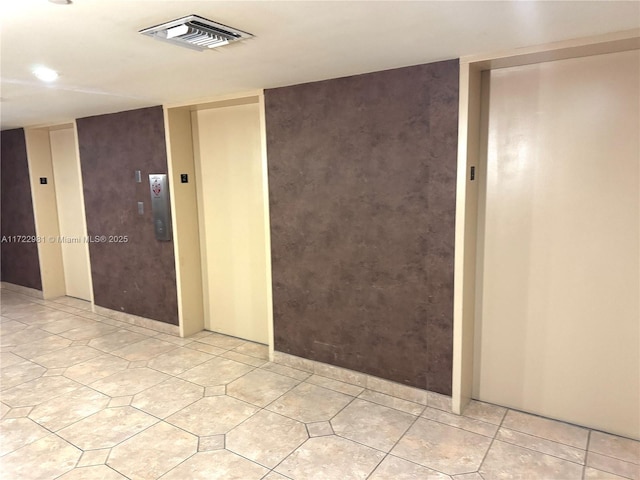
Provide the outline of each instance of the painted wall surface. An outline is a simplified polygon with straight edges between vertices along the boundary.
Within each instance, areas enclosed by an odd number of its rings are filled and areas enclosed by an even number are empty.
[[[36,235],[24,130],[19,129],[1,131],[0,146],[1,190],[0,194],[1,218],[0,237],[22,236],[32,237]],[[22,241],[18,242],[4,242],[0,245],[1,257],[1,281],[36,289],[42,290],[37,243]]]
[[[451,391],[453,264],[458,108],[458,61],[442,62],[265,91],[272,245],[275,350],[349,368],[448,395]]]
[[[637,296],[640,289],[640,138],[640,54],[639,50],[494,70],[490,76],[486,185],[479,223],[485,230],[478,245],[480,290],[476,328],[474,397],[484,400],[634,438],[640,438],[640,304]]]
[[[126,241],[108,242],[94,242],[89,245],[95,305],[173,324],[178,324],[174,254],[173,243],[155,240],[150,202],[149,174],[168,173],[162,107],[152,107],[127,112],[77,119],[77,127],[88,231],[88,236],[127,237]],[[137,206],[139,200],[145,203],[145,213],[139,216]],[[135,183],[135,170],[142,172],[142,183]]]

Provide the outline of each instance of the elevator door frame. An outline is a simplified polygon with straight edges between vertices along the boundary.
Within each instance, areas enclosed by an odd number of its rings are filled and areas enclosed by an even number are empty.
[[[456,199],[456,219],[454,279],[454,322],[452,392],[452,411],[460,415],[472,397],[474,373],[474,336],[476,297],[482,293],[476,291],[476,273],[478,237],[478,197],[479,191],[476,171],[480,165],[482,142],[481,122],[482,110],[482,72],[495,69],[640,49],[640,29],[632,30],[583,39],[579,39],[488,55],[464,57],[460,59],[460,83],[457,186]]]

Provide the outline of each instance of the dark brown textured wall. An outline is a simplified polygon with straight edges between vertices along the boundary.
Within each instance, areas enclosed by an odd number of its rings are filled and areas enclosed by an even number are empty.
[[[1,256],[1,277],[2,281],[35,289],[42,290],[38,252],[36,243],[31,241],[36,235],[24,129],[14,129],[2,131],[0,141],[0,161],[1,191],[0,195],[1,217],[0,236],[6,239],[0,246]],[[14,242],[14,236],[27,236],[18,242]]]
[[[173,243],[156,241],[154,233],[150,204],[149,173],[167,173],[167,164],[162,107],[152,107],[143,109],[81,119],[77,120],[78,134],[88,232],[89,236],[128,236],[127,243],[91,243],[89,247],[95,303],[100,306],[172,324],[178,324],[176,282]],[[138,215],[137,201],[144,201],[145,215]],[[135,183],[135,170],[142,170],[142,183]]]
[[[348,368],[441,393],[451,394],[454,228],[458,108],[458,60],[436,63],[265,91],[272,245],[275,346],[276,350]]]

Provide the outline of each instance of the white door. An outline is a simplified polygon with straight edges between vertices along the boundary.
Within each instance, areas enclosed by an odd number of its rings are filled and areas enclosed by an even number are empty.
[[[636,438],[640,437],[640,190],[639,186],[640,162],[640,55],[638,50],[495,70],[491,72],[488,99],[488,138],[486,176],[483,216],[482,193],[479,222],[485,228],[479,239],[478,292],[474,385],[475,398]]]
[[[200,222],[205,321],[206,329],[266,344],[268,343],[268,305],[269,287],[267,273],[266,204],[266,173],[262,159],[262,150],[259,103],[252,103],[196,111],[192,113]]]
[[[66,295],[89,301],[92,299],[88,244],[84,242],[87,230],[85,217],[80,166],[76,148],[74,129],[70,127],[61,129],[51,129],[50,134],[51,153],[55,182],[60,236],[66,240],[61,243],[66,291]]]

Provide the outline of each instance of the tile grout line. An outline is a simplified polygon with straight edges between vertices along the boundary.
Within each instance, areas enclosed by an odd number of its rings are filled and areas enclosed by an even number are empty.
[[[429,418],[423,416],[424,412],[420,416],[420,418],[452,428],[464,431],[470,433],[488,438],[494,438],[497,434],[500,427],[496,428],[496,431],[491,435],[476,432],[467,428],[460,426],[449,424],[440,420]],[[480,421],[482,420],[471,419],[492,426],[496,426],[496,424]],[[461,418],[465,418],[470,419],[470,417],[465,417],[462,415],[460,415]],[[428,406],[424,409],[429,408]]]
[[[366,388],[362,387],[365,389],[356,397],[362,400],[381,406],[393,409],[400,412],[406,413],[412,415],[417,415],[393,406],[387,405],[372,399],[360,398],[366,392],[370,392],[378,394],[384,395],[391,398],[400,400],[404,402],[411,403],[417,406],[421,407],[421,412],[416,416],[420,417],[428,406],[424,405],[387,394]]]
[[[510,409],[506,409],[504,414],[492,439],[481,461],[478,466],[476,471],[482,478],[482,475],[480,471],[485,462],[488,455],[495,442],[499,432],[503,425],[508,413]]]
[[[501,428],[519,433],[525,435],[566,447],[587,452],[587,450],[583,448],[578,447],[544,437],[520,430],[514,428],[508,427],[501,425]],[[522,448],[527,448],[533,450],[527,447],[522,446],[507,440],[501,439],[500,441],[514,445],[519,446]],[[556,456],[551,454],[547,455]],[[538,453],[544,453],[543,451]],[[561,458],[560,456],[556,458]],[[566,461],[571,461],[570,459]]]
[[[391,455],[391,453],[408,432],[415,424],[420,417],[421,416],[417,416],[413,421],[407,428],[399,437],[389,450],[384,456],[376,466],[370,473],[367,477],[368,480],[386,459]]]
[[[544,421],[548,421],[573,428],[583,430],[589,433],[592,429],[588,427],[571,423],[565,421],[542,416],[537,414],[516,409],[512,408],[508,408],[507,413],[510,411],[520,414],[533,417]],[[559,441],[552,440],[548,438],[522,431],[515,428],[509,427],[504,427],[521,433],[522,433],[539,438],[551,441],[559,444],[578,449],[585,450],[585,448],[578,447]],[[507,414],[505,414],[506,419]]]
[[[567,462],[584,467],[586,463],[581,463],[576,461],[561,457],[555,454],[543,452],[539,450],[534,449],[530,447],[524,446],[505,439],[495,439],[498,441],[526,450],[539,454],[544,455],[555,458],[559,460]],[[542,437],[538,437],[536,438],[540,438]],[[547,439],[542,438],[544,440]]]
[[[158,479],[166,475],[195,456],[202,452],[199,451],[199,445],[200,439],[198,436],[198,446],[196,447],[196,451],[191,455],[181,461],[159,476]],[[123,473],[115,469],[112,469],[115,471],[129,480],[131,479],[127,476]],[[109,456],[112,453],[110,452]]]
[[[479,434],[463,427],[451,425],[439,420],[429,419],[423,416],[427,408],[431,408],[427,405],[422,405],[421,413],[417,415],[371,400],[360,398],[368,389],[363,387],[329,377],[315,373],[312,373],[304,379],[295,378],[278,372],[273,372],[263,367],[272,363],[276,365],[281,365],[273,362],[267,362],[260,366],[251,365],[235,360],[226,358],[229,360],[253,367],[249,371],[229,382],[225,386],[225,391],[224,395],[250,405],[253,407],[257,407],[257,411],[248,417],[239,424],[233,427],[228,433],[232,431],[259,413],[266,410],[266,411],[292,420],[296,422],[305,424],[305,429],[307,434],[307,438],[302,443],[286,456],[272,469],[266,466],[262,466],[269,471],[264,475],[267,476],[272,472],[277,473],[275,469],[280,465],[288,458],[290,458],[293,453],[304,445],[313,437],[310,437],[307,422],[302,422],[298,420],[267,409],[267,407],[280,399],[285,395],[302,384],[312,385],[319,388],[322,388],[328,391],[332,391],[342,395],[346,395],[351,398],[348,403],[339,409],[328,421],[331,426],[331,422],[346,409],[353,404],[353,402],[357,399],[370,402],[373,404],[378,405],[384,408],[388,408],[403,413],[412,415],[415,417],[413,421],[399,437],[390,449],[386,452],[362,443],[358,441],[347,438],[334,432],[333,435],[338,438],[342,438],[352,443],[376,450],[384,454],[381,459],[373,469],[373,471],[368,474],[367,478],[370,478],[380,467],[383,462],[390,457],[397,457],[391,453],[406,436],[409,431],[416,423],[420,419],[433,421],[451,428],[454,428],[472,433],[486,437],[490,437],[487,435]],[[240,398],[234,397],[227,393],[227,386],[236,381],[248,375],[249,373],[257,371],[258,369],[273,373],[282,377],[291,378],[298,382],[264,407],[255,405]],[[133,409],[155,418],[156,422],[115,445],[109,449],[109,456],[113,448],[131,439],[153,427],[159,425],[161,422],[194,436],[198,439],[198,446],[200,442],[200,436],[186,430],[171,423],[164,419],[133,406],[132,403],[135,396],[154,388],[159,385],[170,380],[175,379],[181,380],[197,386],[203,389],[202,396],[188,405],[182,407],[171,415],[182,411],[205,397],[206,387],[182,378],[172,373],[168,373],[157,370],[152,367],[149,367],[148,363],[157,358],[170,352],[173,352],[183,347],[188,348],[186,345],[180,345],[174,344],[176,346],[168,351],[153,356],[146,360],[146,368],[159,372],[168,376],[169,377],[155,385],[149,387],[131,396],[130,404],[121,406],[119,407],[128,406]],[[557,442],[548,438],[530,434],[530,433],[514,429],[513,430],[523,435],[529,436],[535,439],[540,439],[557,445],[566,447],[577,450],[582,450],[585,454],[585,460],[581,463],[582,469],[582,474],[580,478],[584,480],[586,479],[586,473],[588,466],[586,460],[590,450],[592,442],[593,429],[588,429],[585,427],[575,426],[578,428],[582,428],[588,431],[587,436],[586,447],[583,449],[561,442]],[[314,375],[347,385],[350,385],[355,387],[362,388],[362,391],[356,395],[348,394],[334,388],[322,385],[318,385],[310,381],[310,380]],[[479,471],[485,463],[490,451],[494,446],[500,431],[507,428],[505,425],[509,412],[515,412],[518,410],[506,409],[505,412],[500,421],[495,432],[491,438],[491,441],[484,455],[476,472],[482,479],[484,477],[479,472]],[[111,400],[118,397],[113,397],[97,390],[90,386],[66,376],[66,371],[77,365],[79,365],[91,360],[91,359],[79,362],[69,367],[61,367],[62,371],[61,375],[68,379],[73,381],[80,385],[77,389],[84,387],[105,396]],[[38,326],[26,324],[20,321],[20,319],[14,319],[7,317],[2,317],[10,321],[16,322],[26,326],[24,328],[31,328],[34,330],[41,330],[53,336],[70,340],[60,334],[65,332],[54,333],[50,332],[40,327],[49,323],[59,321],[54,319]],[[565,458],[558,457],[554,454],[545,453],[535,449],[518,445],[517,443],[513,443],[508,440],[500,439],[504,442],[511,445],[543,455],[557,458],[565,462],[576,463],[575,461],[565,459]],[[25,418],[30,420],[51,434],[59,438],[66,443],[81,451],[80,459],[85,451],[81,449],[74,444],[63,438],[55,432],[33,420],[27,415]],[[206,353],[214,358],[217,357],[222,358],[224,354],[235,351],[236,347],[226,350],[219,347],[215,347],[225,351],[221,353],[215,354]],[[96,358],[98,358],[104,355],[108,355],[127,361],[121,357],[110,352],[106,352],[98,349],[94,349],[100,353]],[[164,475],[194,456],[199,453],[199,448],[197,448],[195,453],[162,474]],[[385,395],[391,398],[400,400],[411,403],[416,403],[398,397],[373,390],[370,391],[384,395]],[[237,453],[233,452],[233,454],[246,460],[256,465],[262,465],[259,463],[249,459]],[[37,365],[41,365],[36,362],[25,358],[15,353],[17,357],[22,358],[25,363],[28,362]],[[56,368],[49,368],[42,366],[45,370],[43,374],[36,378],[43,378],[48,371],[55,369]],[[562,422],[537,415],[534,416],[547,420],[555,421],[572,426],[574,425]],[[436,470],[414,462],[409,460],[402,459],[406,461],[434,471]],[[148,339],[154,338],[154,335],[149,335],[146,333],[140,333]],[[58,429],[58,431],[73,425],[82,419]],[[489,422],[485,422],[482,420],[465,417],[487,424],[496,425]],[[101,323],[101,321],[93,318],[88,318],[86,319],[97,323]],[[611,456],[603,454],[603,456],[616,460],[625,461]],[[41,305],[48,310],[55,310],[57,309],[45,305]],[[52,351],[54,353],[69,348],[69,346]],[[39,340],[34,340],[20,345],[26,345],[37,342]],[[104,411],[108,408],[118,408],[116,407],[108,407],[108,403],[107,406],[101,408],[100,411]],[[225,443],[223,448],[228,451],[226,441],[226,433],[225,435]],[[205,361],[192,367],[195,368],[207,362],[208,360]],[[287,365],[282,365],[290,369],[299,370],[289,366]],[[19,450],[31,444],[26,444],[16,450]],[[33,314],[34,318],[43,313]],[[52,398],[56,398],[67,394],[65,393]],[[81,468],[77,466],[79,460],[77,460],[75,468]],[[105,334],[94,338],[98,338],[109,334]],[[111,469],[116,472],[118,471],[107,465]],[[85,318],[81,315],[78,315],[79,318]],[[247,355],[253,358],[258,358],[251,355]],[[133,345],[138,342],[135,342],[129,345]],[[30,304],[26,304],[26,309]],[[132,362],[128,362],[129,367]],[[5,415],[13,408],[9,407],[10,409]],[[629,463],[633,465],[633,462],[626,462]],[[443,410],[447,413],[451,413],[445,410]],[[125,475],[119,472],[118,473],[124,476]],[[10,354],[10,350],[6,351]],[[112,375],[108,375],[106,379]],[[15,407],[19,409],[23,407]],[[32,411],[35,407],[31,407]],[[108,455],[105,465],[109,457]],[[198,350],[194,349],[192,350],[196,351]],[[37,305],[35,302],[32,303]],[[31,317],[32,315],[27,315]],[[167,418],[171,416],[170,414]]]
[[[19,447],[14,450],[4,453],[0,458],[4,457],[13,453],[51,435],[56,436],[64,441],[56,432],[45,426],[26,416],[24,417],[14,417],[5,420],[12,420],[22,418],[28,419],[29,420],[48,432],[48,434],[34,440]],[[21,408],[20,406],[16,408]],[[78,448],[75,445],[73,446]]]
[[[593,431],[589,430],[587,440],[585,452],[584,463],[582,471],[582,480],[585,480],[589,451],[591,439],[592,432]]]
[[[586,467],[586,456],[587,452],[586,450],[559,442],[554,441],[544,437],[541,437],[503,426],[502,421],[500,426],[496,432],[495,436],[487,452],[487,455],[489,450],[493,445],[494,441],[498,441],[526,450],[539,454],[551,457],[583,467],[583,474]],[[564,458],[552,453],[548,453],[515,443],[505,439],[496,439],[501,428],[503,428],[527,435],[543,440],[579,450],[585,451],[585,459],[583,464],[575,461]],[[545,419],[547,417],[539,417]],[[507,412],[513,409],[508,409]],[[589,435],[590,437],[590,430]]]
[[[274,466],[271,471],[275,472],[288,478],[291,478],[275,470],[292,455],[298,450],[302,447],[313,438],[315,437],[309,437],[290,453],[287,455]],[[300,422],[303,423],[305,422]]]
[[[272,470],[276,473],[281,474],[275,470],[279,466],[304,445],[313,438],[319,438],[317,437],[311,437],[308,430],[307,425],[309,423],[317,423],[315,422],[303,422],[299,420],[292,418],[277,412],[272,412],[280,415],[284,417],[298,422],[304,424],[307,431],[308,438],[297,447],[290,453],[274,466]],[[333,427],[331,424],[331,420],[351,404],[357,397],[349,395],[352,399],[335,414],[327,421],[331,427],[333,432]],[[295,388],[294,386],[290,391],[307,381],[308,378],[300,382]],[[324,388],[327,390],[331,390],[321,386],[308,383],[309,384],[320,388]],[[264,409],[278,400],[276,399],[264,408]],[[333,435],[339,436],[334,431]],[[283,393],[278,399],[285,395]],[[340,391],[335,393],[341,393]],[[343,395],[348,395],[343,393],[342,393]]]
[[[609,435],[618,438],[639,444],[640,449],[640,441],[632,438],[624,437],[606,432],[594,429],[590,429],[588,444],[588,448],[586,453],[593,453],[597,455],[603,456],[614,460],[627,463],[637,467],[640,472],[640,454],[635,461],[629,460],[624,459],[607,454],[594,451],[590,451],[591,435],[593,433],[600,433],[605,435]]]

